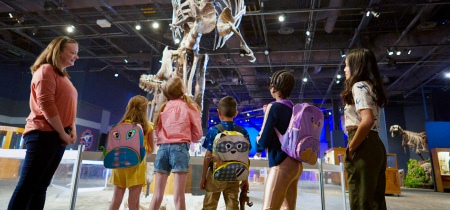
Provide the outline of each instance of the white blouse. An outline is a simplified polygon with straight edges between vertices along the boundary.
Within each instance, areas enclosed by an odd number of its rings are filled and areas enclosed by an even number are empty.
[[[373,111],[374,119],[374,123],[371,130],[378,132],[379,126],[379,121],[381,109],[376,102],[377,98],[372,90],[373,86],[369,81],[361,81],[355,83],[352,88],[352,93],[355,104],[353,105],[346,105],[344,109],[345,123],[345,127],[354,126],[359,126],[361,122],[360,110],[365,109],[370,109]]]

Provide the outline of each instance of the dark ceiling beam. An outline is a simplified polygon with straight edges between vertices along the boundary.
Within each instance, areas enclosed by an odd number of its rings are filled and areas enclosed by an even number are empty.
[[[446,36],[440,41],[438,45],[433,48],[425,55],[418,61],[406,71],[392,83],[386,88],[386,90],[390,90],[391,89],[399,82],[403,79],[411,72],[415,71],[415,68],[421,64],[427,59],[428,59],[431,54],[442,47],[441,45],[450,39],[450,36]]]
[[[85,28],[86,27],[93,32],[99,36],[105,41],[122,53],[125,54],[126,54],[126,51],[125,51],[118,46],[107,38],[105,37],[99,32],[89,25],[87,24],[85,24]],[[85,21],[81,19],[81,18],[74,14],[66,8],[64,7],[61,9],[67,14],[68,14],[74,18],[77,23],[85,22]],[[55,0],[51,1],[57,5],[60,3],[55,1]]]
[[[307,30],[310,34],[306,36],[305,45],[305,50],[303,54],[303,63],[304,61],[303,69],[301,85],[299,96],[299,100],[302,101],[303,99],[304,92],[305,86],[307,83],[303,81],[304,78],[308,78],[308,71],[310,60],[311,55],[311,51],[314,40],[314,35],[316,27],[317,19],[317,11],[315,14],[312,10],[309,15]],[[311,9],[314,9],[316,2],[315,0],[311,0]],[[312,81],[308,81],[315,86],[314,82],[311,80]],[[320,8],[320,0],[317,7]]]
[[[413,93],[417,91],[435,79],[442,76],[443,73],[448,71],[450,70],[450,66],[447,66],[447,67],[441,70],[437,73],[436,73],[425,81],[420,84],[419,86],[408,92],[403,95],[404,98],[406,98]],[[448,64],[450,61],[450,60],[447,62]]]
[[[37,56],[27,51],[15,46],[12,44],[0,39],[0,44],[2,44],[6,46],[7,46],[7,48],[18,52],[19,53],[23,55],[29,56],[33,58],[36,58]]]
[[[260,16],[263,30],[264,41],[265,45],[265,50],[269,50],[269,43],[268,38],[267,27],[265,21],[265,16],[263,15]],[[270,71],[273,72],[273,70],[271,65],[270,52],[269,55],[264,56],[269,64]],[[263,11],[264,9],[263,3],[260,10]]]
[[[128,23],[125,23],[138,37],[148,45],[151,49],[155,51],[156,55],[160,55],[161,54],[161,50],[159,50],[152,44],[140,33],[132,26],[127,22]],[[113,8],[104,0],[103,1],[103,5],[106,7],[118,17],[122,20],[126,20]],[[114,22],[113,20],[112,24],[121,24],[118,22]],[[135,20],[134,22],[136,22]]]
[[[392,45],[388,47],[389,52],[390,51],[395,49],[395,47],[405,35],[409,32],[411,28],[413,28],[416,23],[419,19],[423,13],[424,11],[428,6],[423,6],[406,28]],[[380,61],[384,61],[386,58],[387,56],[386,52],[381,60],[380,58]]]
[[[25,14],[30,17],[34,17],[35,16],[31,14],[22,8],[20,7],[22,6],[7,4],[3,1],[0,1],[3,3],[9,6],[15,10],[18,11],[23,12],[21,13]],[[117,69],[115,70],[123,76],[127,78],[131,81],[136,83],[138,81],[133,81],[130,76],[126,73],[119,69]],[[96,54],[81,45],[80,44],[79,48],[84,51],[85,51],[93,56],[96,56]],[[66,36],[63,34],[59,31],[52,28],[51,29],[52,31],[59,36]],[[113,67],[114,69],[114,66],[109,62],[103,59],[98,59],[101,61]],[[42,25],[47,25],[38,19],[40,18],[35,18],[35,19],[38,23]],[[1,39],[0,41],[2,41]]]
[[[307,8],[303,9],[287,10],[280,10],[264,11],[248,12],[243,16],[262,15],[275,15],[282,14],[301,13],[317,12],[336,11],[348,11],[353,10],[357,11],[364,10],[364,8],[360,8],[340,7],[335,8],[331,7],[326,7],[328,8]]]
[[[349,50],[353,45],[353,44],[356,40],[361,30],[365,29],[369,23],[371,19],[372,15],[371,14],[368,18],[366,15],[363,15],[360,23],[358,27],[355,31],[354,35],[348,46],[348,49],[347,49],[346,50],[345,54],[347,54]],[[327,98],[328,95],[331,89],[335,82],[337,76],[341,70],[342,65],[345,63],[345,58],[343,58],[340,63],[334,75],[330,84],[329,85],[326,93],[322,100],[322,104],[319,106],[323,106],[323,104]],[[370,8],[372,5],[379,4],[380,0],[370,0],[370,1],[367,8]]]

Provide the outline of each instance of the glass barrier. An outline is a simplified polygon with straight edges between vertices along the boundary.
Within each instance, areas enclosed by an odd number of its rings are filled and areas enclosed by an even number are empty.
[[[103,157],[101,152],[93,152],[87,151],[80,154],[82,159],[78,168],[77,150],[71,151],[67,150],[60,165],[55,173],[51,184],[48,188],[45,209],[108,209],[113,196],[114,186],[108,182],[112,169],[104,169],[103,164]],[[322,209],[322,204],[328,209],[347,209],[344,205],[345,191],[342,187],[343,179],[341,175],[343,169],[342,165],[322,164],[320,158],[316,165],[303,164],[304,168],[302,175],[299,180],[298,188],[297,205],[296,209]],[[25,150],[12,150],[0,149],[0,167],[7,167],[8,171],[0,169],[0,189],[0,209],[6,209],[11,195],[18,181],[20,170],[20,165],[25,155]],[[190,170],[186,187],[186,193],[187,209],[197,210],[201,209],[205,192],[199,189],[204,157],[202,156],[190,156]],[[250,191],[248,195],[253,205],[247,209],[261,209],[263,203],[264,185],[269,169],[267,160],[252,160],[251,164],[249,178]],[[156,154],[152,154],[147,157],[147,179],[149,184],[143,188],[140,199],[141,208],[148,208],[154,189],[154,182],[153,165]],[[162,205],[169,209],[174,209],[173,194],[173,173],[168,178],[165,194]],[[128,191],[126,190],[121,208],[127,206]],[[220,197],[218,209],[225,209],[224,199]],[[195,147],[191,147],[193,154],[198,155],[203,152]],[[71,183],[75,183],[74,197],[71,198],[73,189]],[[70,208],[73,201],[74,208]]]
[[[71,190],[72,172],[78,151],[65,151],[62,161],[57,170],[47,191],[46,201],[44,209],[67,209],[69,206],[69,202],[71,198]],[[26,151],[25,149],[0,149],[0,190],[0,209],[6,209],[12,194],[18,182],[20,177],[22,164],[25,157]]]

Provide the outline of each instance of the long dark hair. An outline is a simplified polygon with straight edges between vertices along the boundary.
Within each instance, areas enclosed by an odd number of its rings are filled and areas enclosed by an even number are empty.
[[[377,97],[376,101],[377,105],[381,107],[387,103],[388,99],[385,93],[382,81],[380,76],[380,72],[377,63],[376,58],[372,51],[367,49],[362,48],[352,50],[346,55],[347,64],[350,70],[351,75],[346,80],[344,84],[344,89],[340,95],[343,103],[351,105],[355,103],[352,94],[352,88],[355,83],[361,81],[368,81],[372,84],[373,88],[372,90]]]

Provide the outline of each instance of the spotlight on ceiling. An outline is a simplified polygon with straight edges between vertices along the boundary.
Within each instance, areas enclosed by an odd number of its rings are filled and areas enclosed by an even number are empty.
[[[155,29],[159,28],[159,23],[157,22],[153,22],[152,27]]]
[[[412,52],[412,50],[408,50],[408,54],[409,56]]]
[[[176,44],[180,43],[180,39],[179,38],[175,38],[174,43],[175,41],[175,45]]]
[[[14,17],[12,13],[9,13],[9,17],[12,18]]]
[[[135,27],[136,30],[141,30],[141,26],[138,22]]]
[[[267,55],[269,55],[271,51],[270,49],[266,49],[265,51],[264,49],[264,54]]]
[[[306,32],[307,37],[308,36],[312,35],[311,34],[309,30],[307,31]]]
[[[397,56],[401,55],[401,51],[399,50],[397,50],[396,53],[396,55],[399,55]]]
[[[380,16],[378,12],[372,11],[371,10],[371,14],[376,18],[380,18],[378,17]]]
[[[303,82],[305,83],[309,80],[306,78],[307,77],[303,78]]]
[[[336,80],[336,84],[340,84],[340,80]]]
[[[337,79],[341,79],[341,75],[339,74],[337,74]]]
[[[128,63],[128,60],[126,59],[123,60],[125,61],[123,62]]]
[[[38,29],[36,26],[34,29],[33,27],[32,34],[33,36],[37,34],[38,30]]]
[[[114,76],[117,77],[120,75],[117,73],[115,73]]]
[[[54,10],[58,8],[58,6],[54,3],[52,2],[54,1],[49,0],[45,0],[44,3],[44,9],[48,11]]]
[[[250,113],[247,113],[247,116],[250,116]]]
[[[67,26],[66,31],[70,33],[72,33],[74,31],[75,27],[76,26],[71,25],[69,26]]]
[[[344,51],[345,50],[340,50],[341,57],[344,58],[346,57],[346,55]]]
[[[369,12],[371,11],[367,11],[366,16],[369,17],[371,13]]]
[[[246,52],[244,51],[246,50],[241,49],[239,55],[241,56],[239,57],[244,57]]]
[[[393,55],[395,53],[391,50],[388,50],[388,55]]]
[[[281,15],[279,15],[278,19],[280,22],[284,22],[286,18],[287,17],[283,14]]]
[[[450,78],[450,72],[446,73],[445,72],[445,77],[448,78]]]

